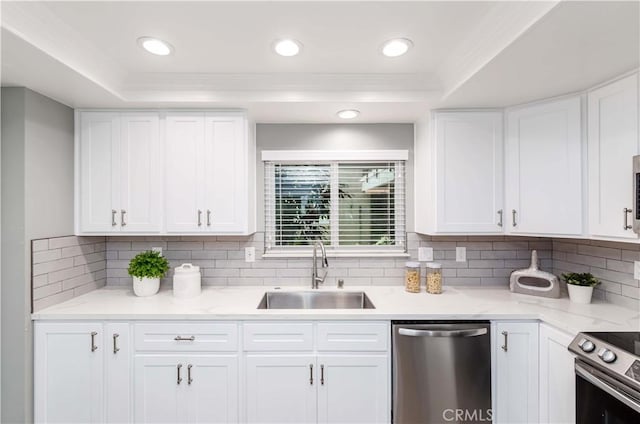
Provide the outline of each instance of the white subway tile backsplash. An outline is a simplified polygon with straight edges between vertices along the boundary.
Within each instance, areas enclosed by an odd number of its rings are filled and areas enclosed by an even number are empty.
[[[106,281],[106,251],[105,237],[85,237],[68,236],[56,238],[32,240],[32,303],[34,311],[65,301],[105,285]]]

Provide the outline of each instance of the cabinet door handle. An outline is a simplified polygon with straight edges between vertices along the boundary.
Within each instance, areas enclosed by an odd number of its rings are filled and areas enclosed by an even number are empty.
[[[512,211],[512,226],[515,227],[517,226],[516,216],[517,214],[517,212],[514,208]]]
[[[623,229],[626,230],[632,229],[632,226],[628,224],[628,215],[632,213],[632,209],[628,208],[624,207],[626,208],[623,208],[624,220],[623,225]]]
[[[112,226],[116,226],[117,225],[116,218],[115,219],[117,212],[115,209],[112,209],[111,214],[111,218],[112,222],[111,224]]]
[[[500,227],[504,226],[503,225],[503,210],[501,209],[497,211],[498,217],[499,215],[499,220],[497,224]]]
[[[180,385],[181,381],[182,383],[181,372],[182,364],[178,364],[177,367],[177,385]]]
[[[122,209],[120,212],[121,216],[121,226],[126,226],[127,224],[125,220],[125,214],[127,213],[126,210]]]
[[[324,385],[324,366],[322,363],[320,367],[321,371],[321,380],[320,378],[321,385]]]
[[[198,214],[197,223],[198,227],[201,227],[202,225],[202,212],[201,210],[197,210]]]
[[[504,343],[501,347],[501,349],[505,352],[509,351],[508,350],[508,332],[506,331],[502,331],[501,335],[502,334],[504,339]]]
[[[309,364],[310,374],[309,382],[311,386],[312,384],[313,386],[313,364]]]
[[[120,349],[117,345],[117,340],[119,336],[119,334],[118,333],[114,333],[113,336],[113,353],[116,354]]]
[[[188,385],[191,385],[193,381],[191,374],[192,365],[190,363],[187,367],[188,379]]]
[[[91,352],[95,352],[98,348],[95,343],[95,338],[97,334],[97,332],[93,331],[95,332],[91,332]]]
[[[211,226],[211,210],[208,209],[206,212],[207,212],[207,226]]]
[[[183,337],[179,335],[174,338],[175,341],[193,341],[195,340],[195,336],[193,335],[189,337]]]

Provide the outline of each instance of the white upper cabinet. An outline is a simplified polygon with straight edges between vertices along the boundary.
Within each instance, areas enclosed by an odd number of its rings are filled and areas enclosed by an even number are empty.
[[[508,233],[517,234],[558,235],[583,235],[583,226],[581,106],[581,98],[577,96],[563,99],[523,106],[507,111],[507,131],[505,160],[505,191],[506,197],[505,228]]]
[[[632,157],[640,152],[639,147],[638,73],[588,92],[588,174],[589,188],[588,192],[589,202],[589,235],[603,237],[638,239],[630,228],[625,228],[626,218],[631,225],[632,214],[629,210],[633,208],[632,197]]]
[[[436,212],[435,233],[502,233],[503,213],[503,159],[502,112],[437,112],[434,120],[435,150]]]
[[[249,234],[255,231],[253,190],[255,186],[250,180],[255,160],[250,155],[253,151],[248,134],[248,125],[245,115],[240,112],[169,112],[166,117],[164,112],[88,112],[78,112],[76,151],[77,168],[76,215],[76,234],[199,234]]]
[[[135,113],[129,114],[90,112],[80,112],[79,117],[80,133],[78,139],[79,172],[78,181],[79,190],[77,230],[77,234],[108,233],[157,233],[161,231],[161,200],[162,186],[160,178],[160,148],[158,115],[153,113]]]
[[[168,233],[246,234],[250,232],[248,203],[249,157],[249,148],[246,118],[240,114],[208,114],[201,113],[188,115],[170,114],[166,122],[166,197],[165,201],[166,217],[166,228]]]

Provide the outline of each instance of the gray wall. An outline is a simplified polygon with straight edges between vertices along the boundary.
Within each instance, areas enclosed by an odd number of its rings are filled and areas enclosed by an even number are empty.
[[[406,165],[406,212],[407,220],[406,224],[407,232],[412,232],[414,228],[414,217],[413,196],[414,188],[413,169],[414,129],[413,124],[256,124],[257,161],[256,172],[257,231],[264,231],[264,167],[261,159],[263,150],[386,150],[397,149],[409,151],[409,160]]]
[[[73,234],[73,109],[24,88],[3,88],[1,94],[2,98],[2,144],[1,148],[2,194],[2,263],[1,310],[2,336],[5,341],[1,347],[2,422],[27,422],[32,420],[32,382],[33,358],[30,287],[31,273],[30,243],[32,239]]]

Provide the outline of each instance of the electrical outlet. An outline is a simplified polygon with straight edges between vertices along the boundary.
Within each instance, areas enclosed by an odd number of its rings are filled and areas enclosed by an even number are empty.
[[[640,280],[640,261],[635,261],[634,264],[634,279],[639,280]]]
[[[466,247],[456,247],[456,261],[459,262],[465,262],[466,260]]]
[[[255,262],[255,247],[251,246],[252,247],[245,247],[245,262]]]
[[[158,252],[161,257],[162,255],[162,249],[163,251],[162,247],[153,247],[150,249],[154,252]]]
[[[418,250],[418,260],[422,262],[426,262],[433,261],[433,248],[429,247],[419,247]]]

